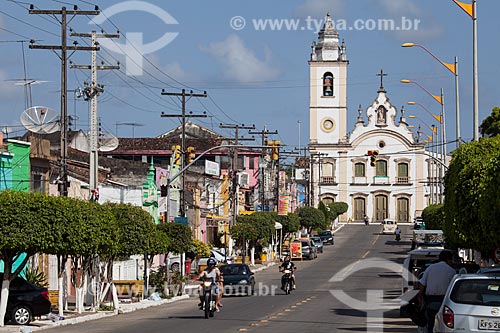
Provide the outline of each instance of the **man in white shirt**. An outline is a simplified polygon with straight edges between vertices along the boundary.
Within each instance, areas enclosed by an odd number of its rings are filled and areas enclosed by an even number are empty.
[[[425,291],[426,309],[428,322],[427,327],[429,333],[433,332],[434,323],[435,317],[444,298],[444,296],[453,277],[456,273],[456,270],[450,266],[453,260],[453,253],[447,250],[443,250],[439,256],[439,262],[431,265],[424,271],[423,277],[419,280],[421,293]]]

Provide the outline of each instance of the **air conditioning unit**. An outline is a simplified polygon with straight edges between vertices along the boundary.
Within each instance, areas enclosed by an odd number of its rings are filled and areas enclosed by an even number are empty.
[[[244,172],[242,172],[237,174],[238,184],[240,187],[247,188],[249,185],[249,174]]]

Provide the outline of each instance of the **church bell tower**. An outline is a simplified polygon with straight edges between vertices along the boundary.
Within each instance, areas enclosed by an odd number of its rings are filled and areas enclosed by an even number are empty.
[[[310,144],[337,144],[342,142],[346,139],[347,129],[347,68],[349,63],[346,54],[346,48],[344,42],[339,43],[339,35],[333,24],[330,14],[326,15],[324,26],[318,34],[318,41],[312,43],[312,50],[309,62],[310,72]]]

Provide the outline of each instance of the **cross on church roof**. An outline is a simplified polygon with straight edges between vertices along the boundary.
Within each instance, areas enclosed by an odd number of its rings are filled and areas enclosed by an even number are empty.
[[[384,87],[383,86],[383,78],[384,76],[388,76],[388,74],[384,73],[382,68],[379,74],[376,74],[376,76],[380,76],[380,86],[379,91],[385,91]]]

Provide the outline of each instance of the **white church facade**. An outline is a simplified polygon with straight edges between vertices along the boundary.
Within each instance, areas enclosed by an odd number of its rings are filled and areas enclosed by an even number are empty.
[[[433,184],[429,175],[433,174],[432,159],[421,139],[421,132],[415,137],[406,124],[404,106],[400,111],[391,103],[383,86],[383,72],[380,73],[380,86],[373,102],[364,110],[360,104],[357,114],[357,118],[353,131],[347,132],[347,76],[348,62],[344,42],[340,43],[338,32],[334,29],[331,17],[327,15],[323,29],[319,32],[318,41],[313,44],[309,63],[310,71],[310,139],[308,147],[310,154],[310,204],[316,208],[320,200],[326,203],[334,202],[346,202],[349,206],[348,212],[340,217],[341,222],[362,221],[365,213],[371,221],[381,221],[387,218],[400,222],[411,222],[428,205],[439,191]],[[369,152],[378,153],[373,164]]]

